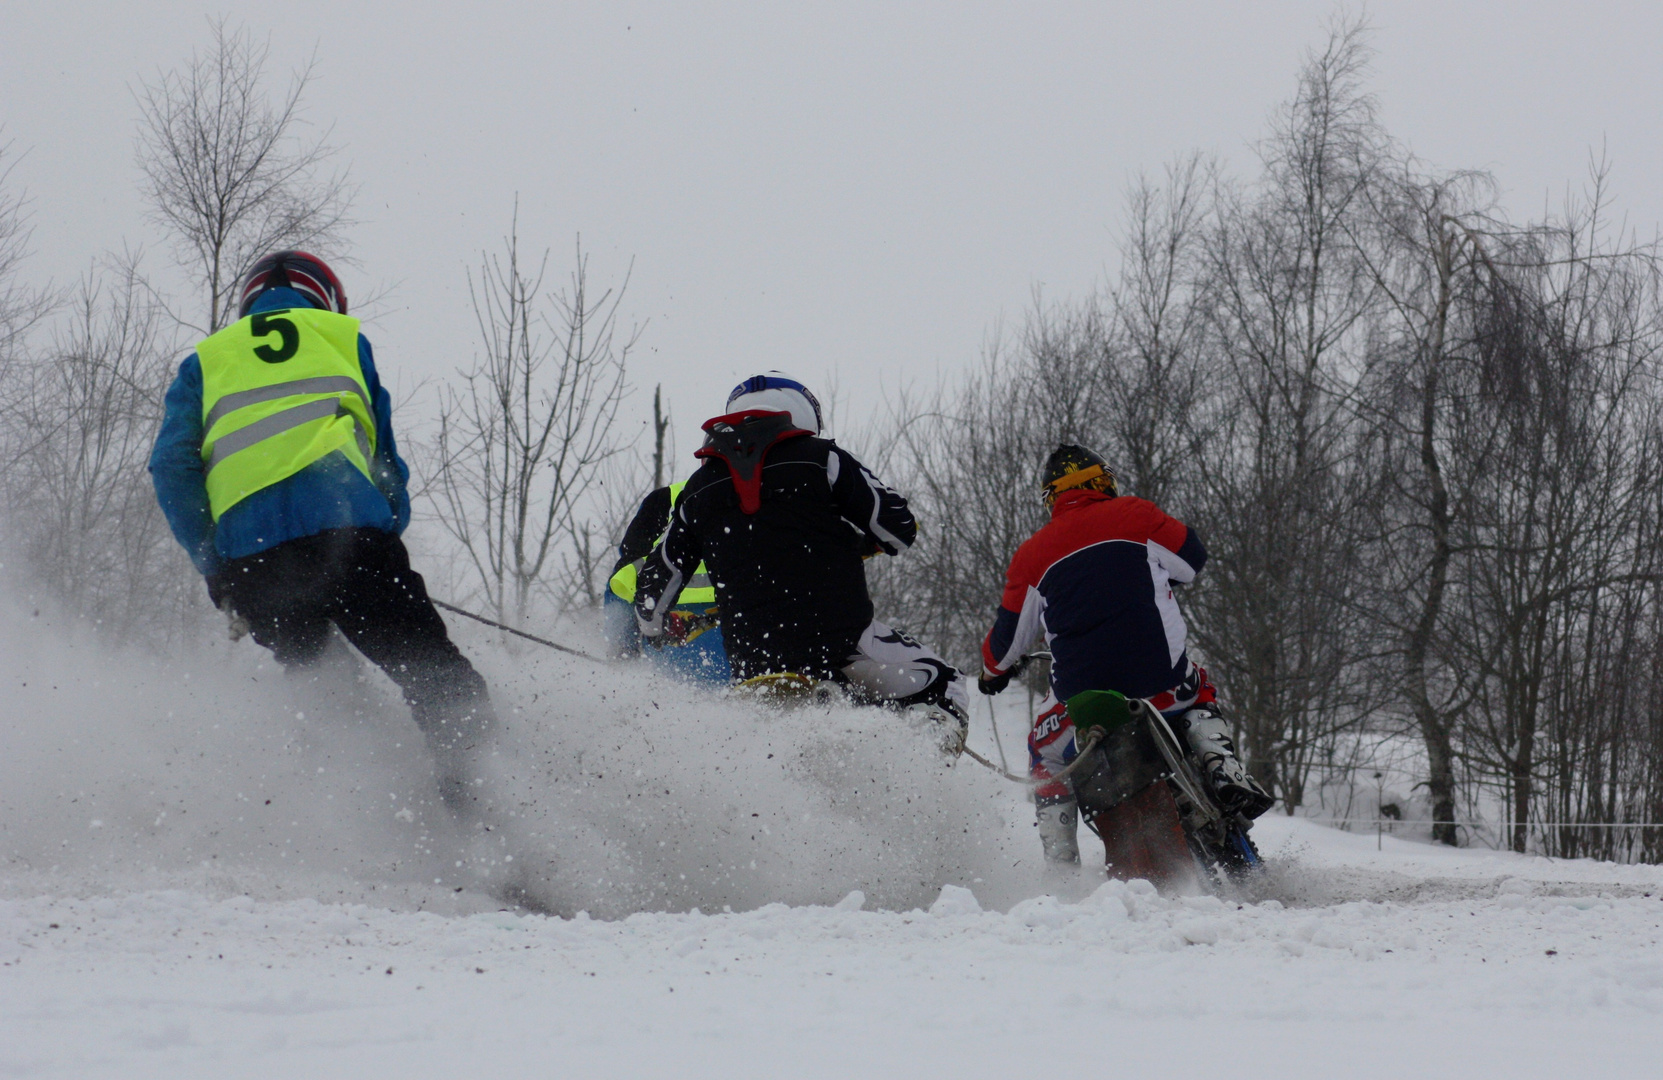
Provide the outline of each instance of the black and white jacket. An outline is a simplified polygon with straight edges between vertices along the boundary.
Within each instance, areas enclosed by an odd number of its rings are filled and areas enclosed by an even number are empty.
[[[828,678],[849,661],[860,634],[874,618],[862,558],[880,551],[894,556],[914,542],[918,528],[904,498],[881,483],[860,462],[829,439],[805,434],[786,437],[769,448],[760,475],[760,504],[754,514],[744,513],[727,463],[708,458],[690,478],[673,511],[668,532],[639,575],[636,606],[643,632],[652,637],[662,631],[661,597],[675,595],[702,559],[715,585],[726,649],[736,674],[742,678],[773,671],[791,671]]]

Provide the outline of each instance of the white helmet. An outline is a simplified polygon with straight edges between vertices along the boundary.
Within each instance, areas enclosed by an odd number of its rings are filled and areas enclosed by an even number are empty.
[[[727,402],[728,414],[749,410],[786,411],[796,426],[817,435],[822,431],[822,418],[820,404],[813,394],[800,382],[778,371],[771,371],[765,374],[752,376],[734,388]]]

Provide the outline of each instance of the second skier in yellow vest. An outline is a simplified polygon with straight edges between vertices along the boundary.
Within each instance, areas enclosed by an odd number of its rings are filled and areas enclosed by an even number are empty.
[[[643,501],[619,545],[619,557],[605,597],[606,630],[609,643],[616,655],[644,655],[655,665],[675,674],[726,684],[731,677],[720,625],[702,630],[686,640],[644,650],[633,613],[637,576],[646,559],[667,530],[672,509],[684,486],[683,481],[651,491]],[[675,600],[674,611],[702,620],[716,613],[716,589],[701,563]]]

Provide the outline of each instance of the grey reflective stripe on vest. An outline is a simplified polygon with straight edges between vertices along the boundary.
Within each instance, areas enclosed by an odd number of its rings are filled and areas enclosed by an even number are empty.
[[[695,589],[713,589],[713,584],[707,573],[696,573],[682,588],[683,592]],[[633,563],[638,578],[645,566],[646,557],[642,557]]]
[[[203,428],[204,433],[210,432],[217,421],[229,413],[250,405],[303,394],[352,392],[362,399],[368,414],[373,416],[374,410],[362,387],[349,376],[321,376],[274,384],[225,395],[218,400],[205,418]]]
[[[215,440],[207,466],[209,472],[230,455],[306,423],[339,415],[352,416],[335,397],[306,403],[269,416]],[[369,454],[368,439],[354,421],[354,426],[360,448],[367,460]]]

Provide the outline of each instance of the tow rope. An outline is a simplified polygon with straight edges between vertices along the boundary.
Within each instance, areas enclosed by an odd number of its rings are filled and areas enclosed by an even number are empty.
[[[585,659],[597,664],[605,665],[612,663],[584,652],[503,624],[429,596],[430,600],[435,606],[478,622],[565,653]]]
[[[959,751],[1004,779],[1023,786],[1034,788],[1066,779],[1085,764],[1091,752],[1103,738],[1103,728],[1093,728],[1079,744],[1075,759],[1054,775],[1038,779],[1015,774],[986,758],[962,742]],[[604,665],[612,663],[587,653],[503,624],[435,598],[428,597],[436,607],[562,652]],[[787,676],[798,680],[802,676]]]
[[[1102,739],[1104,733],[1102,728],[1093,727],[1078,745],[1076,757],[1060,771],[1048,777],[1036,778],[1017,775],[987,759],[966,745],[962,746],[962,753],[1006,780],[1032,788],[1036,788],[1066,779],[1084,765],[1092,751]]]

